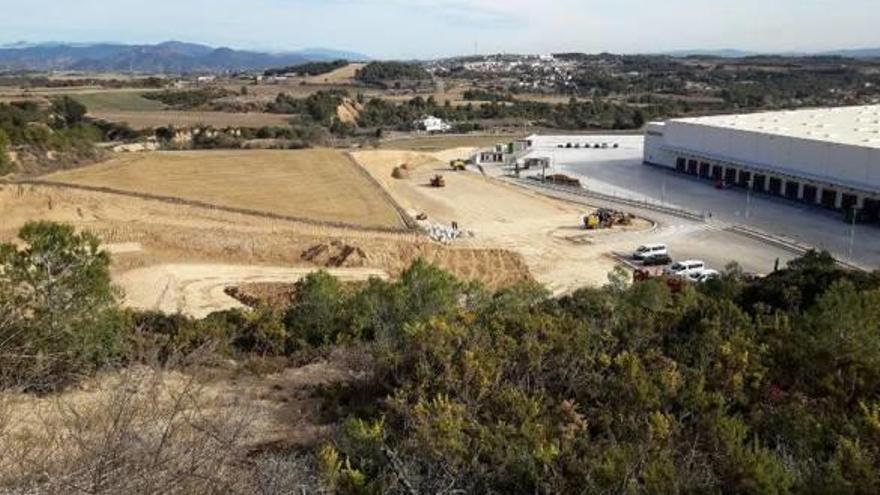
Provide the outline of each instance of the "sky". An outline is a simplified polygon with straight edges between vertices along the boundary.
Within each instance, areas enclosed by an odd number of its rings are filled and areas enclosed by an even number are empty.
[[[814,51],[849,48],[880,47],[880,0],[341,0],[0,0],[0,43],[56,41],[149,43],[177,40],[237,48],[282,51],[318,47],[352,50],[377,58],[427,58],[478,53],[548,53],[566,51],[632,53],[652,53],[679,50],[730,48],[761,52]]]

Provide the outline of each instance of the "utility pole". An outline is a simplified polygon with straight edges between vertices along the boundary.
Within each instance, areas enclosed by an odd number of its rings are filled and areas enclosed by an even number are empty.
[[[661,188],[661,204],[665,204],[666,190],[666,177],[664,176]]]

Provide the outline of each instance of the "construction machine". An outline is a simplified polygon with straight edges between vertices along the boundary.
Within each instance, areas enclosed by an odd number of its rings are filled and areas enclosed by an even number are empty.
[[[445,178],[441,175],[435,175],[435,176],[431,178],[430,183],[431,187],[440,188],[442,188],[446,186]]]
[[[457,160],[452,160],[450,163],[450,167],[451,167],[453,171],[465,171],[466,169],[466,163],[465,161],[460,159],[455,159]]]
[[[616,225],[630,225],[635,216],[620,211],[602,208],[591,214],[587,215],[583,218],[584,225],[587,230],[606,229],[614,227]]]

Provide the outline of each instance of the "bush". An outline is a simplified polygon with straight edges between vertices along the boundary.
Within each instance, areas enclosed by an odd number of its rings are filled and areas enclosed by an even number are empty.
[[[374,377],[346,396],[358,398],[333,446],[321,450],[325,479],[341,493],[350,490],[426,492],[453,490],[469,493],[610,493],[622,490],[633,493],[868,493],[876,488],[876,473],[880,471],[880,373],[880,301],[880,277],[842,271],[820,254],[811,254],[767,279],[746,283],[734,269],[717,284],[687,288],[674,295],[663,282],[621,283],[552,300],[540,287],[522,286],[491,294],[461,283],[420,261],[393,283],[374,281],[342,302],[361,338],[373,341]],[[781,280],[795,297],[777,300]],[[767,303],[783,304],[772,311]],[[371,392],[374,403],[361,396]]]
[[[37,390],[44,390],[65,384],[77,377],[120,359],[124,354],[125,333],[130,322],[116,307],[115,293],[111,287],[109,269],[110,258],[107,253],[99,249],[97,239],[88,233],[76,234],[72,227],[45,222],[26,224],[18,233],[24,247],[13,244],[0,244],[0,363],[0,386],[18,385]]]
[[[0,128],[0,176],[8,174],[15,170],[9,155],[9,146],[10,142],[8,137],[4,131]]]

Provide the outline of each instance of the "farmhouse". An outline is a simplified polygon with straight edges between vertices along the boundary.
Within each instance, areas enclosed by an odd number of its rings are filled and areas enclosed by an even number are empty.
[[[414,127],[427,132],[447,132],[451,130],[453,126],[439,118],[432,116],[427,116],[414,122]]]

